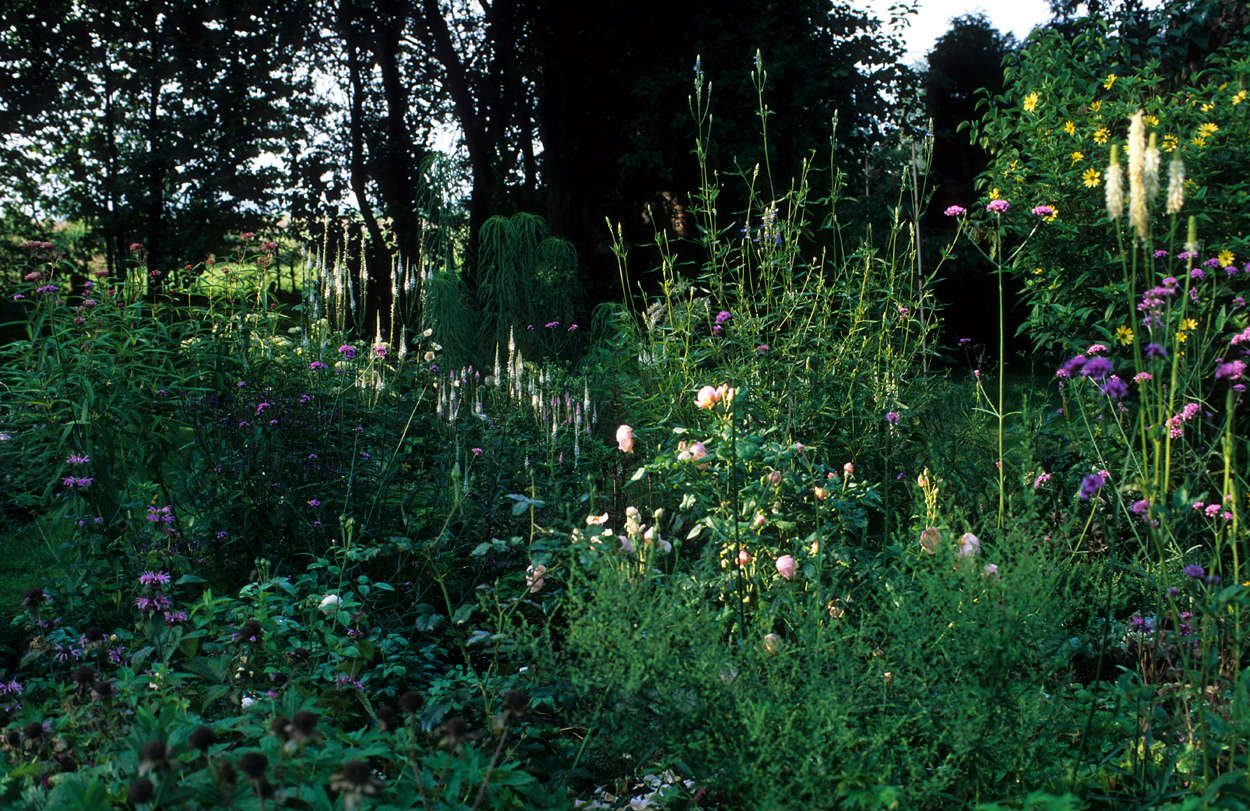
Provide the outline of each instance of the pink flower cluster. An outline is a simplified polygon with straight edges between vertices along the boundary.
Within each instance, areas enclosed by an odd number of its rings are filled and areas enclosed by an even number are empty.
[[[1182,437],[1183,432],[1183,423],[1191,419],[1198,414],[1201,409],[1199,404],[1191,402],[1185,406],[1180,413],[1170,418],[1167,422],[1170,437],[1174,439]]]

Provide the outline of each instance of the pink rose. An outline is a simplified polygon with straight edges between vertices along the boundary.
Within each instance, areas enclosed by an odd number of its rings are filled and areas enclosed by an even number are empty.
[[[714,407],[720,400],[722,395],[714,388],[710,386],[703,386],[697,394],[695,402],[696,406],[702,409],[709,409]]]
[[[634,441],[632,428],[627,425],[621,425],[616,432],[616,439],[620,451],[624,453],[633,453],[633,449]]]

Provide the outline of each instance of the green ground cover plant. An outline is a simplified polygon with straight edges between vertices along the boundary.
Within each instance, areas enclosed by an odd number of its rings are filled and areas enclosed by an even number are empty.
[[[170,298],[149,295],[154,272],[137,244],[124,277],[73,281],[53,245],[32,241],[19,293],[25,337],[5,347],[2,460],[13,507],[39,512],[62,573],[23,591],[0,674],[0,797],[12,809],[932,808],[1241,808],[1250,794],[1246,612],[1249,606],[1244,358],[1250,343],[1243,270],[1215,258],[1242,248],[1199,216],[1200,197],[1168,168],[1143,107],[1119,109],[1099,185],[1048,189],[1045,201],[1003,181],[973,208],[946,211],[960,226],[942,261],[981,249],[1003,275],[1029,272],[1038,253],[1079,227],[1107,279],[1097,318],[1031,324],[1068,350],[1029,390],[1008,391],[1000,292],[998,353],[965,373],[936,370],[938,308],[914,257],[923,179],[901,170],[887,228],[853,244],[838,215],[848,193],[838,168],[809,166],[792,183],[750,166],[718,178],[709,163],[709,89],[698,69],[691,99],[704,186],[694,208],[705,265],[686,277],[661,243],[663,295],[584,313],[567,250],[534,216],[495,220],[484,231],[481,316],[464,294],[450,248],[395,270],[394,342],[361,333],[364,280],[345,256],[310,250],[297,304],[276,299],[266,279],[274,245],[246,234],[233,258],[172,282]],[[719,182],[743,184],[747,209],[718,211]],[[752,74],[767,142],[766,66],[757,57]],[[1088,287],[1061,285],[1054,297],[1087,308]]]

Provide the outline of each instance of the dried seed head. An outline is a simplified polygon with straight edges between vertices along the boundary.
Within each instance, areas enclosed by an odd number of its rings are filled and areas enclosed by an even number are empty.
[[[504,705],[510,715],[515,718],[521,718],[525,713],[529,699],[528,695],[524,691],[518,690],[511,690],[506,693],[504,697]]]
[[[162,765],[166,760],[167,756],[167,746],[162,740],[150,740],[142,749],[141,755],[143,761],[154,766]]]
[[[92,695],[93,699],[106,702],[111,701],[115,694],[114,685],[110,682],[101,680],[92,687]]]
[[[287,740],[291,731],[292,723],[290,719],[280,716],[272,719],[270,723],[270,733],[281,740]]]
[[[263,638],[264,630],[259,621],[252,619],[246,621],[240,628],[237,634],[237,638],[240,643],[256,645],[254,644],[260,644]]]
[[[240,757],[239,762],[239,769],[250,779],[254,781],[262,778],[267,768],[268,762],[267,756],[259,752],[247,752]]]
[[[40,740],[44,737],[45,731],[42,724],[36,721],[32,721],[23,727],[23,734],[28,741],[33,741]]]
[[[218,740],[215,731],[209,727],[205,726],[198,726],[191,734],[189,738],[191,745],[202,752],[206,752]]]
[[[354,760],[344,764],[342,774],[344,780],[355,786],[364,786],[368,783],[372,774],[372,769],[367,760]]]
[[[381,704],[377,711],[377,718],[379,731],[385,732],[392,727],[392,719],[396,712],[396,708],[387,704]]]
[[[237,774],[232,764],[227,760],[223,760],[218,763],[217,770],[218,778],[222,785],[227,786],[232,786],[236,784],[237,780]]]
[[[466,720],[458,716],[454,716],[446,721],[442,731],[442,736],[438,744],[440,748],[454,748],[471,739],[470,728]]]
[[[85,693],[91,690],[97,679],[98,675],[94,668],[88,665],[82,665],[75,670],[72,679],[75,685],[80,693]]]
[[[424,702],[421,694],[416,691],[408,691],[401,696],[399,700],[400,708],[405,712],[409,714],[414,714],[420,710]]]
[[[22,738],[22,734],[20,730],[16,729],[8,729],[4,734],[4,743],[8,748],[13,749],[20,747]]]
[[[305,741],[312,737],[317,731],[319,720],[319,716],[314,712],[307,710],[303,710],[294,715],[291,722],[292,733],[294,737],[301,741]]]
[[[132,782],[129,787],[127,795],[127,799],[131,804],[136,805],[149,802],[153,797],[155,793],[154,785],[151,780],[145,777],[141,777]]]

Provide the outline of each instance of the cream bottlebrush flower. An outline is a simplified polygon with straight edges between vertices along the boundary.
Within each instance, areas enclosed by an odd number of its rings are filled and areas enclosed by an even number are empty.
[[[1109,217],[1113,220],[1117,220],[1122,215],[1124,206],[1123,170],[1118,161],[1118,145],[1112,145],[1110,160],[1105,176],[1106,204]]]
[[[1145,185],[1149,203],[1153,205],[1158,195],[1161,160],[1157,142],[1157,133],[1151,133],[1145,156]]]
[[[1173,215],[1179,212],[1184,202],[1185,167],[1182,160],[1177,156],[1170,162],[1166,209],[1167,214]]]
[[[1139,109],[1131,119],[1127,148],[1129,191],[1129,219],[1139,238],[1144,241],[1148,235],[1148,222],[1145,179],[1146,147],[1144,112]]]

